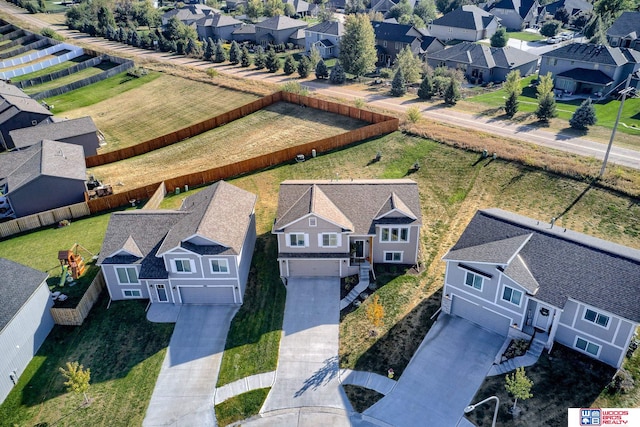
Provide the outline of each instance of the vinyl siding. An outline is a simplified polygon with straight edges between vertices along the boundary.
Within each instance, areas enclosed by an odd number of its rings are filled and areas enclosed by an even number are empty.
[[[388,226],[382,225],[376,228],[377,235],[373,238],[373,259],[374,263],[385,263],[384,252],[397,251],[403,252],[403,264],[417,264],[417,242],[419,238],[419,226],[409,226],[409,237],[407,242],[384,242],[380,241],[380,229]],[[394,226],[392,225],[388,227],[403,227],[401,226]]]
[[[47,176],[41,176],[15,191],[10,191],[8,196],[15,213],[20,217],[73,204],[84,202],[84,193],[86,189],[84,181],[71,179]]]
[[[278,247],[280,252],[291,253],[340,253],[344,252],[345,254],[349,252],[349,241],[348,234],[342,233],[340,228],[333,224],[320,218],[316,218],[316,227],[309,226],[309,218],[306,217],[293,223],[285,229],[284,233],[278,233]],[[320,247],[318,237],[323,233],[337,233],[341,234],[341,241],[339,246],[335,247]],[[291,247],[287,245],[290,234],[297,234],[299,233],[308,234],[308,246],[304,247]]]
[[[124,297],[122,291],[124,289],[140,290],[142,299],[149,298],[148,287],[140,279],[138,284],[120,284],[116,272],[116,268],[121,267],[135,267],[137,272],[139,275],[139,266],[105,264],[101,266],[110,296],[112,300],[117,300],[130,299]]]

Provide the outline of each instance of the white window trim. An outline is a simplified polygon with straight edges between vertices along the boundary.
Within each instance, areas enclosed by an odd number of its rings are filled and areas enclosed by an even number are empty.
[[[309,227],[316,227],[317,225],[317,218],[313,217],[309,217]]]
[[[176,259],[172,259],[172,269],[173,273],[180,274],[192,274],[196,272],[195,263],[194,261],[188,258],[174,258]],[[182,262],[187,261],[188,261],[189,265],[191,271],[187,272],[183,271],[178,271],[177,264],[178,261]]]
[[[581,336],[576,336],[575,340],[574,341],[574,349],[582,353],[592,357],[599,357],[601,351],[603,346]],[[588,343],[585,347],[585,351],[576,346],[579,339],[583,340]],[[591,344],[595,345],[598,349],[596,354],[591,353],[586,350],[587,347],[588,349],[589,344]]]
[[[138,272],[136,268],[131,266],[121,266],[119,267],[115,267],[115,272],[117,280],[119,285],[139,285],[140,283],[138,276]],[[126,282],[121,282],[120,280],[120,276],[117,271],[121,269],[124,269],[126,273],[128,281]],[[136,278],[136,282],[131,282],[130,279],[128,270],[132,268],[135,272]]]
[[[385,263],[402,263],[403,261],[403,251],[384,251],[383,254]],[[400,254],[400,260],[387,260],[387,254],[395,254],[398,253]]]
[[[379,227],[379,243],[410,243],[410,227],[400,227],[384,226]],[[391,237],[393,228],[398,230],[398,240],[392,240]],[[388,230],[388,240],[383,240],[383,230]],[[406,230],[406,240],[401,240],[402,230]]]
[[[597,326],[606,330],[609,330],[609,327],[611,323],[612,318],[610,315],[602,313],[601,311],[588,307],[584,307],[584,309],[582,319],[583,321],[591,323]],[[608,319],[606,327],[602,325],[598,323],[597,324],[597,320],[599,316],[604,316]],[[593,321],[586,318],[587,311],[591,311],[596,313],[596,317]]]
[[[209,266],[210,266],[210,270],[212,274],[229,274],[229,266],[228,259],[224,258],[217,258],[213,259],[210,259]],[[213,268],[213,261],[217,261],[219,266],[223,264],[225,265],[226,271],[214,271]]]
[[[309,236],[307,233],[299,232],[293,232],[291,233],[286,233],[285,235],[286,245],[287,247],[296,248],[304,248],[309,247]],[[291,245],[291,235],[295,235],[297,236],[301,235],[304,236],[304,245],[300,246],[301,245]]]
[[[482,292],[484,285],[484,281],[485,277],[481,275],[471,271],[464,269],[463,269],[465,272],[465,276],[463,281],[463,285],[475,290],[479,292]],[[480,287],[479,289],[472,285],[468,285],[466,282],[466,278],[468,274],[482,278],[481,279]]]
[[[524,293],[521,291],[510,286],[506,285],[504,285],[502,290],[501,299],[501,300],[509,303],[515,306],[520,307],[521,307],[524,297]],[[506,288],[508,288],[512,290],[512,295],[513,297],[513,292],[519,292],[520,294],[520,303],[518,304],[504,298],[504,292]]]
[[[335,248],[340,247],[342,243],[341,239],[342,237],[340,233],[332,232],[328,232],[324,233],[319,233],[318,236],[318,246],[324,248]],[[331,235],[336,236],[336,245],[324,245],[324,236],[326,235]]]
[[[137,289],[122,289],[122,294],[123,298],[128,299],[142,298],[142,295],[141,290]],[[129,296],[125,295],[125,292],[130,292],[139,294],[136,297],[135,295]]]

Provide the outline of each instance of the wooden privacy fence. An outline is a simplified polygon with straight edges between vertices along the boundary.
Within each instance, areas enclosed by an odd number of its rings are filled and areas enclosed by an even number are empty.
[[[80,326],[88,315],[91,309],[97,300],[100,294],[106,285],[102,271],[100,271],[85,292],[82,298],[75,308],[60,308],[52,307],[50,310],[55,323],[59,325]]]
[[[6,222],[0,224],[0,238],[6,237],[45,226],[51,225],[63,220],[68,220],[83,217],[90,214],[89,206],[84,202],[47,211],[45,211]]]
[[[162,182],[157,189],[151,198],[147,201],[142,209],[145,210],[152,210],[157,209],[165,197],[167,193],[165,184],[166,183]]]
[[[312,108],[353,118],[371,123],[376,123],[390,121],[398,122],[398,119],[381,114],[361,109],[356,107],[280,91],[256,100],[237,108],[201,122],[179,130],[144,142],[133,146],[110,152],[92,156],[86,157],[86,166],[89,168],[119,161],[153,151],[168,146],[211,130],[228,123],[246,116],[275,103],[283,101],[302,105]]]

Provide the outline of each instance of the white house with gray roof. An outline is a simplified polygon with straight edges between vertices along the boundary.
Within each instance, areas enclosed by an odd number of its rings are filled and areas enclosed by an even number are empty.
[[[417,265],[420,238],[421,214],[417,183],[408,179],[393,180],[341,180],[333,181],[321,180],[283,181],[280,186],[277,214],[272,231],[278,238],[278,260],[281,277],[326,276],[343,277],[359,273],[361,264],[388,263],[410,265]]]
[[[477,212],[456,243],[444,257],[446,268],[442,307],[444,312],[465,318],[485,328],[505,336],[523,336],[542,343],[550,352],[555,342],[561,344],[615,367],[621,366],[631,340],[640,322],[640,251],[619,245],[499,209],[488,209]]]
[[[220,181],[184,199],[180,210],[141,210],[112,213],[97,264],[101,265],[111,300],[136,299],[149,299],[151,303],[170,304],[242,304],[256,238],[255,217],[254,208],[257,196],[225,182]]]
[[[435,37],[443,41],[455,40],[472,41],[476,41],[491,37],[500,26],[499,19],[491,13],[485,11],[474,5],[464,5],[450,12],[435,20],[428,25],[428,30],[431,36]]]
[[[614,47],[628,47],[636,50],[640,50],[640,11],[625,11],[617,18],[606,32],[607,39],[610,45]]]
[[[50,312],[53,302],[46,281],[48,274],[4,258],[0,258],[0,291],[2,295],[2,304],[0,304],[0,357],[0,404],[4,401],[33,357],[37,352],[54,325],[54,321]]]

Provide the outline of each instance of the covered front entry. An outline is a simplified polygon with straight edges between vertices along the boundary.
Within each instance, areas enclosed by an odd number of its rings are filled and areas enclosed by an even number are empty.
[[[206,287],[204,286],[180,286],[178,287],[182,303],[185,304],[232,304],[236,303],[234,296],[234,286],[210,286]]]
[[[340,260],[338,259],[325,260],[313,259],[298,259],[294,260],[288,260],[288,277],[319,277],[323,276],[332,277],[340,277]]]
[[[483,328],[506,336],[510,327],[511,323],[510,319],[494,312],[488,310],[481,306],[466,300],[456,295],[452,295],[451,315],[456,315],[477,324]]]

